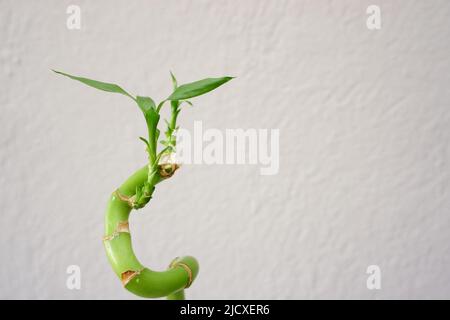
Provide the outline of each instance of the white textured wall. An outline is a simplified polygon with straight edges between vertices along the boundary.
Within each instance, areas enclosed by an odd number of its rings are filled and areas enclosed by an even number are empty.
[[[280,128],[280,174],[261,177],[257,166],[184,166],[171,181],[159,185],[150,206],[132,217],[131,224],[136,254],[150,268],[163,269],[177,255],[192,254],[200,260],[201,271],[197,281],[187,292],[189,298],[450,298],[450,171],[449,162],[450,116],[450,3],[446,1],[280,1],[33,1],[1,0],[0,5],[0,228],[0,298],[135,298],[121,287],[107,262],[101,242],[104,208],[109,195],[127,176],[147,160],[139,135],[145,134],[145,124],[137,108],[126,97],[99,92],[49,72],[51,68],[121,84],[132,92],[162,98],[170,91],[169,69],[174,71],[182,83],[209,76],[234,75],[238,78],[210,95],[196,99],[196,107],[180,114],[180,125],[191,129],[194,120],[202,120],[208,128]],[[378,32],[366,29],[366,7],[372,3],[382,7],[382,28]],[[373,263],[382,267],[382,290],[369,291],[366,287],[366,268]],[[77,263],[82,269],[82,289],[71,291],[66,288],[66,266]],[[82,8],[82,30],[66,29],[67,5],[76,4]]]

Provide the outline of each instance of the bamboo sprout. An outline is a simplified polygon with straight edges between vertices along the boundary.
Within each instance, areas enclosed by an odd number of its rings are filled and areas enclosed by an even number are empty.
[[[144,115],[148,129],[148,138],[139,137],[145,143],[149,161],[147,165],[137,171],[126,180],[111,196],[107,205],[105,220],[105,233],[103,241],[108,259],[114,271],[126,289],[136,295],[147,298],[167,297],[167,299],[180,300],[185,298],[184,289],[189,288],[198,275],[199,267],[197,260],[190,256],[178,257],[173,260],[165,271],[153,271],[143,266],[136,257],[133,251],[128,219],[132,209],[142,209],[151,199],[156,185],[172,176],[179,167],[177,163],[167,162],[161,163],[161,159],[170,159],[176,149],[176,123],[181,104],[185,102],[192,105],[187,99],[204,94],[218,87],[232,79],[232,77],[210,78],[178,86],[176,79],[171,72],[174,91],[171,95],[156,106],[151,98],[138,96],[134,97],[117,85],[113,84],[70,75],[62,72],[53,70],[55,72],[100,90],[122,94],[132,99],[137,103]],[[165,147],[157,153],[157,144],[160,132],[157,128],[160,116],[160,111],[166,101],[171,102],[171,119],[167,122],[166,139],[159,142]]]

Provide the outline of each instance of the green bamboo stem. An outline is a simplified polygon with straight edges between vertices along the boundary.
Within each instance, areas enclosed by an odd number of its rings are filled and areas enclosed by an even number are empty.
[[[111,196],[108,203],[105,218],[105,234],[103,241],[110,264],[126,289],[139,296],[149,298],[166,297],[170,299],[185,299],[184,289],[189,287],[195,279],[199,270],[199,266],[195,258],[188,256],[174,259],[166,271],[154,271],[143,266],[135,256],[132,246],[128,220],[131,210],[143,208],[151,200],[156,184],[172,176],[179,166],[170,162],[161,164],[160,162],[164,156],[170,159],[171,155],[175,152],[176,142],[177,117],[180,111],[180,106],[183,102],[192,105],[187,99],[199,96],[209,92],[229,81],[233,77],[208,78],[178,86],[177,81],[171,72],[173,91],[171,95],[157,105],[150,97],[140,96],[134,97],[118,85],[72,75],[60,71],[52,70],[56,73],[70,78],[102,91],[118,93],[129,97],[136,103],[143,113],[146,121],[148,132],[147,138],[140,137],[147,147],[149,163],[129,177]],[[166,141],[159,141],[166,147],[158,153],[157,147],[160,132],[158,126],[162,105],[170,100],[172,114],[166,133]]]
[[[137,187],[142,187],[147,180],[148,174],[148,166],[145,166],[136,172],[125,181],[111,196],[107,206],[105,221],[105,231],[104,244],[109,261],[114,271],[119,278],[126,289],[139,296],[149,298],[167,297],[169,299],[184,299],[184,288],[188,287],[195,279],[199,270],[199,266],[195,258],[188,256],[175,259],[166,271],[153,271],[143,266],[136,257],[132,248],[131,237],[128,226],[128,221],[129,215],[132,209],[126,200],[133,196]],[[155,184],[160,182],[164,179],[158,174]]]

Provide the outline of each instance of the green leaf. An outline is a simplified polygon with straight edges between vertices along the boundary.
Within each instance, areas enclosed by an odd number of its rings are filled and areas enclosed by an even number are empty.
[[[75,80],[79,81],[87,85],[97,89],[109,92],[118,93],[125,95],[133,99],[134,101],[134,97],[133,97],[127,92],[119,86],[115,84],[103,82],[98,81],[86,78],[70,75],[59,71],[53,70],[51,70],[58,74],[63,75],[72,79]]]
[[[157,109],[156,109],[158,113],[159,113],[161,109],[165,102],[169,101],[168,100],[164,100],[162,101],[158,104]]]
[[[174,90],[178,87],[178,85],[177,80],[173,73],[170,71],[170,73],[171,77]]]
[[[145,117],[149,130],[152,129],[151,131],[155,133],[156,133],[156,130],[157,126],[160,116],[156,111],[155,109],[149,109],[144,113]]]
[[[158,138],[160,133],[157,127],[160,117],[156,109],[154,101],[149,97],[137,96],[136,101],[138,105],[144,114],[146,120],[148,131],[148,147],[150,160],[153,162],[156,156],[156,146]]]
[[[180,102],[181,103],[179,104],[186,103],[190,106],[193,107],[193,103],[188,100],[184,100]]]
[[[152,162],[156,155],[156,141],[158,140],[160,133],[157,127],[160,117],[156,109],[156,106],[153,100],[149,97],[137,96],[136,101],[138,105],[144,114],[146,121],[148,129],[148,143],[149,155]]]
[[[172,78],[173,90],[175,91],[177,89],[178,85],[177,79],[176,78],[172,72],[170,70],[171,80]],[[173,100],[175,101],[171,101],[172,112],[176,111],[178,109],[179,105],[179,101]]]
[[[154,108],[148,108],[144,113],[148,129],[149,152],[150,162],[154,163],[156,155],[156,148],[157,140],[159,135],[157,127],[160,117],[160,116]]]
[[[224,77],[220,78],[209,78],[179,86],[167,99],[172,101],[183,100],[198,96],[204,94],[213,90],[234,78],[232,77]]]
[[[136,99],[136,101],[141,110],[143,111],[144,115],[152,109],[155,110],[156,107],[154,101],[149,97],[137,96]]]
[[[148,140],[143,137],[139,137],[140,140],[144,142],[147,146],[148,147],[149,147],[149,143]]]

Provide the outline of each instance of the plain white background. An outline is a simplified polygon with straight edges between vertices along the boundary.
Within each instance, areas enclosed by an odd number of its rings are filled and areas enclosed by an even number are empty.
[[[50,68],[119,84],[134,94],[149,95],[158,101],[171,92],[169,69],[184,83],[212,76],[232,75],[238,77],[212,94],[194,99],[195,107],[181,112],[179,125],[191,129],[195,120],[202,120],[205,128],[280,128],[280,169],[277,176],[261,176],[256,165],[184,165],[172,180],[158,186],[150,206],[132,215],[131,226],[136,254],[147,267],[162,271],[175,256],[189,254],[199,258],[201,269],[198,278],[186,295],[193,299],[450,298],[450,199],[449,188],[450,88],[450,5],[448,1],[284,1],[280,0],[210,1],[36,1],[0,0],[0,258],[0,298],[126,299],[136,298],[122,288],[108,264],[102,247],[103,217],[107,197],[128,175],[146,162],[146,154],[138,136],[145,134],[145,123],[137,107],[126,97],[100,92],[51,73]],[[380,5],[382,24],[380,31],[366,29],[366,9],[370,4]],[[382,274],[382,290],[366,289],[366,267],[379,264]],[[66,267],[79,264],[82,274],[81,290],[66,289]],[[66,9],[71,3],[81,7],[81,30],[66,29]]]

